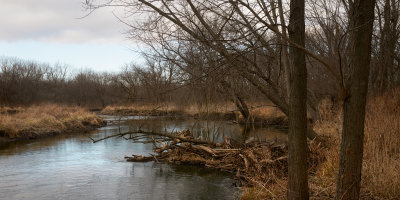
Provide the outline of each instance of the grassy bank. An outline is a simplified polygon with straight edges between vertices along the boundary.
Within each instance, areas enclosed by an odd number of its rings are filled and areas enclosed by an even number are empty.
[[[369,97],[368,102],[366,116],[365,130],[364,153],[362,175],[362,199],[400,199],[400,88],[394,91],[383,95]],[[335,108],[327,102],[322,102],[321,107],[322,111],[322,120],[316,123],[315,129],[328,138],[330,145],[326,148],[320,151],[325,156],[325,160],[318,168],[315,173],[310,174],[310,178],[309,182],[311,195],[313,199],[330,199],[334,197],[335,193],[339,163],[339,159],[342,123],[342,110]],[[266,186],[261,184],[253,188],[245,188],[242,199],[285,199],[286,195],[287,179],[278,179],[275,184]]]
[[[108,106],[101,111],[102,114],[113,115],[136,115],[159,116],[167,116],[165,115],[174,116],[178,115],[191,116],[197,116],[214,115],[218,114],[222,115],[228,113],[233,113],[235,108],[228,104],[216,104],[205,106],[189,105],[183,106],[185,105],[178,105],[171,103],[165,103],[163,104],[140,104],[118,105]]]
[[[65,106],[52,104],[45,104],[43,105],[33,106],[24,108],[20,107],[16,108],[12,108],[4,107],[0,108],[0,136],[3,140],[16,139],[22,139],[35,138],[48,135],[67,132],[91,130],[104,124],[102,119],[96,115],[87,111],[82,108]]]
[[[243,119],[239,112],[233,103],[226,103],[212,104],[207,106],[189,105],[164,104],[160,105],[144,104],[136,104],[113,106],[108,106],[101,111],[101,114],[110,115],[121,115],[123,116],[128,115],[153,116],[192,117],[202,119],[218,119],[233,120],[239,123],[253,122],[268,125],[277,124],[284,125],[288,124],[286,118],[282,112],[274,106],[266,105],[262,105],[259,103],[253,103],[248,105],[250,109],[251,115],[250,119],[247,120]]]

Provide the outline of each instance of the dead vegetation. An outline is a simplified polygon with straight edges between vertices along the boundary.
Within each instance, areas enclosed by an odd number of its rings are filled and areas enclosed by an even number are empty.
[[[140,131],[120,133],[96,140],[91,139],[96,142],[113,137],[122,137],[127,140],[131,140],[138,143],[152,143],[154,153],[149,156],[139,155],[134,155],[125,158],[129,162],[146,162],[150,161],[179,164],[196,165],[228,172],[234,174],[238,181],[238,186],[244,186],[246,187],[262,185],[272,185],[276,184],[287,176],[287,145],[283,143],[276,143],[275,141],[242,143],[230,138],[224,138],[224,142],[212,142],[195,138],[189,130],[171,133],[165,133],[149,132],[138,130]],[[325,159],[321,153],[321,145],[311,141],[310,146],[311,155],[309,161],[310,167],[310,173],[315,173],[317,166]]]
[[[130,105],[108,106],[106,106],[101,112],[101,114],[108,115],[115,115],[128,116],[132,115],[145,116],[160,116],[176,114],[181,114],[183,113],[179,110],[172,107],[165,106],[143,105],[135,105]]]
[[[179,105],[172,103],[166,103],[162,104],[133,104],[108,106],[104,108],[101,112],[101,114],[112,115],[135,115],[158,116],[164,116],[168,115],[173,116],[179,115],[197,117],[207,116],[214,115],[219,115],[223,116],[227,113],[233,113],[235,109],[233,105],[229,104],[215,104],[206,106],[192,105]]]
[[[389,93],[371,96],[368,100],[366,116],[364,150],[362,174],[362,178],[361,199],[400,199],[400,88]],[[309,177],[310,195],[311,199],[333,199],[335,195],[340,156],[340,148],[342,125],[342,112],[338,105],[333,105],[329,100],[325,100],[320,104],[321,120],[316,123],[314,127],[317,132],[329,139],[326,148],[319,148],[318,151],[325,159]],[[241,199],[286,199],[287,181],[285,177],[275,181],[275,184],[270,185],[266,185],[262,182],[254,187],[245,188]]]
[[[233,103],[226,102],[224,103],[215,103],[207,106],[191,105],[177,105],[172,103],[168,104],[155,105],[153,104],[137,104],[106,106],[101,112],[101,114],[108,115],[114,115],[127,116],[131,115],[144,116],[159,116],[182,117],[192,117],[198,119],[218,119],[231,120],[240,124],[248,124],[269,125],[267,126],[275,125],[282,128],[287,128],[287,117],[276,107],[270,104],[263,104],[256,102],[249,104],[250,116],[248,119],[244,119]]]
[[[231,139],[226,139],[220,143],[205,142],[194,138],[189,131],[170,134],[164,134],[138,131],[123,134],[125,138],[136,142],[153,143],[155,154],[150,156],[135,155],[127,157],[127,161],[135,161],[139,162],[152,161],[182,164],[198,165],[231,172],[241,181],[243,192],[241,199],[285,199],[287,187],[287,147],[283,144],[276,144],[268,142],[255,142],[244,144]],[[390,93],[371,96],[368,101],[366,117],[362,185],[361,199],[400,199],[400,92],[400,88]],[[324,146],[313,142],[309,143],[310,156],[309,163],[309,180],[311,199],[331,199],[335,197],[338,171],[342,121],[342,112],[339,105],[334,105],[328,100],[320,102],[321,120],[314,124],[314,129],[328,139]]]
[[[226,138],[223,143],[209,143],[202,141],[195,141],[189,131],[185,131],[159,138],[151,138],[151,142],[155,145],[153,151],[157,154],[146,157],[135,155],[125,158],[129,161],[138,162],[152,160],[162,162],[182,164],[198,165],[221,170],[233,173],[242,181],[246,181],[246,185],[253,184],[255,180],[251,179],[252,174],[258,174],[262,171],[271,171],[268,173],[283,177],[286,172],[286,149],[285,145],[276,145],[271,143],[245,144],[240,144],[233,140]],[[256,179],[271,179],[267,175]],[[141,138],[150,136],[141,134]],[[130,139],[142,142],[134,137]]]
[[[74,131],[89,130],[104,124],[103,120],[95,114],[89,112],[82,108],[50,104],[41,104],[43,105],[32,106],[24,108],[23,107],[13,108],[4,107],[0,109],[0,136],[7,139],[19,139],[34,138],[42,136],[65,132]]]

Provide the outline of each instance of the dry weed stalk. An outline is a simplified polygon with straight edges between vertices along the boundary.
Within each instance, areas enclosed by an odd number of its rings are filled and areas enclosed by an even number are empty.
[[[103,120],[98,116],[83,109],[84,108],[66,106],[53,104],[44,104],[25,108],[11,109],[18,111],[14,112],[0,113],[0,130],[1,136],[13,139],[24,138],[32,138],[40,136],[68,131],[79,130],[96,127],[103,124]],[[0,109],[5,110],[6,108]]]

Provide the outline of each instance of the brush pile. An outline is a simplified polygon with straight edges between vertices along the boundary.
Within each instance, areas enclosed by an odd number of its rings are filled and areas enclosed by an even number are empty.
[[[229,172],[235,174],[240,181],[240,185],[254,185],[261,182],[265,184],[273,183],[280,178],[284,178],[287,174],[287,146],[284,144],[278,144],[275,142],[259,142],[241,143],[226,137],[222,143],[217,143],[194,138],[191,132],[187,130],[186,131],[176,132],[167,134],[163,133],[147,132],[142,131],[122,133],[118,135],[130,140],[140,143],[152,143],[154,146],[153,150],[156,154],[150,154],[150,156],[136,155],[125,157],[127,161],[134,162],[146,162],[150,161],[179,164],[197,165]],[[316,165],[322,161],[321,156],[317,154],[314,148],[319,145],[311,145],[314,149],[310,154],[310,170],[315,169]],[[128,138],[123,136],[129,135]]]

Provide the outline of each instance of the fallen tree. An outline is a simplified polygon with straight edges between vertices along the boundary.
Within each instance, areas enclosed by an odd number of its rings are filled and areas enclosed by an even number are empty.
[[[138,130],[129,132],[120,133],[96,140],[91,138],[93,142],[98,142],[102,140],[114,137],[121,137],[127,140],[130,140],[136,143],[152,143],[154,153],[147,156],[141,155],[133,155],[124,158],[130,162],[147,162],[151,161],[167,163],[195,165],[221,170],[235,174],[241,185],[247,186],[262,182],[267,184],[274,183],[277,179],[287,176],[287,147],[286,143],[278,143],[275,141],[253,141],[249,143],[242,143],[230,138],[225,138],[220,142],[214,142],[193,137],[192,133],[188,130],[170,133],[162,133]],[[311,140],[309,146],[311,151],[309,161],[310,170],[313,171],[320,162],[324,159],[319,150],[322,146]]]

